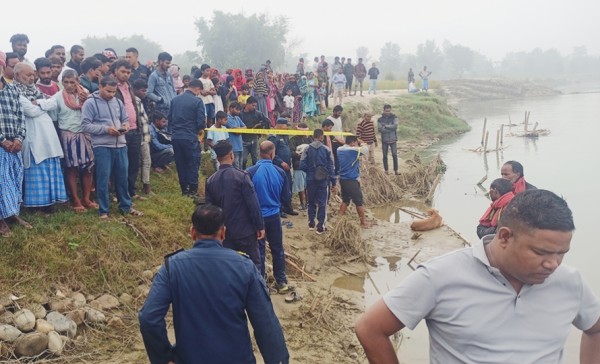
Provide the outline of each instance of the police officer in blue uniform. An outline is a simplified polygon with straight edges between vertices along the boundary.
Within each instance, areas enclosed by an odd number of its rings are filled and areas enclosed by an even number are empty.
[[[257,242],[265,237],[264,224],[258,199],[251,179],[247,172],[238,169],[233,166],[234,157],[232,144],[227,140],[221,140],[214,145],[213,149],[216,153],[220,169],[206,180],[205,197],[206,204],[213,204],[223,209],[225,217],[226,235],[223,243],[224,247],[243,252],[249,255],[260,271],[261,261]]]
[[[219,207],[212,205],[198,206],[192,217],[191,234],[195,241],[194,248],[165,257],[165,263],[156,276],[145,304],[139,314],[140,328],[150,362],[154,364],[177,363],[209,364],[256,363],[254,355],[246,317],[250,319],[257,344],[265,363],[289,363],[289,355],[281,327],[273,309],[265,283],[252,261],[242,254],[223,247],[220,243],[225,236],[224,213]],[[177,346],[171,344],[167,336],[165,317],[171,304]]]

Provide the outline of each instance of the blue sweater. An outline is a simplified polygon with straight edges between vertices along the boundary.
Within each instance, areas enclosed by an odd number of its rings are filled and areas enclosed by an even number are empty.
[[[368,153],[368,149],[366,146],[358,147],[354,147],[347,145],[343,145],[337,149],[337,154],[339,165],[339,173],[340,179],[349,180],[358,180],[359,176],[359,170],[360,166],[359,162],[360,156]]]
[[[82,130],[86,133],[90,134],[93,147],[121,148],[126,146],[126,139],[124,134],[117,136],[111,136],[107,130],[111,127],[118,130],[128,123],[128,117],[122,102],[115,97],[107,101],[100,97],[98,91],[88,97],[82,106]]]
[[[307,181],[313,181],[315,173],[316,166],[322,166],[326,168],[329,173],[329,181],[331,185],[336,185],[336,179],[334,167],[334,159],[331,150],[320,141],[317,140],[312,142],[306,150],[302,154],[300,162],[300,169],[305,172]]]
[[[288,197],[290,192],[285,186],[286,178],[285,172],[270,160],[261,159],[253,166],[247,170],[252,179],[261,209],[262,217],[266,218],[280,213],[281,201]]]
[[[190,91],[186,90],[183,94],[177,96],[172,100],[168,118],[170,130],[172,133],[172,139],[193,140],[197,140],[199,132],[206,128],[206,113],[204,103]]]

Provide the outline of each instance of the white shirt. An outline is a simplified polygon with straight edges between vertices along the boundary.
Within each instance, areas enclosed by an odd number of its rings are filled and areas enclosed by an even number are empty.
[[[286,108],[290,108],[290,109],[294,108],[295,97],[294,99],[294,97],[290,95],[285,95],[287,96],[284,96],[283,100]]]
[[[214,88],[216,88],[215,87],[211,80],[207,78],[206,79],[201,77],[200,80],[202,82],[203,86],[203,91],[208,91]],[[213,95],[202,96],[201,94],[200,99],[204,102],[205,106],[207,104],[214,103]]]
[[[430,362],[442,364],[468,363],[560,363],[565,342],[572,325],[582,330],[587,330],[597,322],[600,316],[600,303],[575,269],[562,264],[543,284],[525,285],[518,294],[497,268],[491,267],[484,249],[484,244],[492,240],[493,236],[486,236],[471,248],[462,249],[431,260],[420,266],[406,279],[383,297],[385,303],[395,316],[409,329],[414,329],[421,319],[426,319],[430,336]]]

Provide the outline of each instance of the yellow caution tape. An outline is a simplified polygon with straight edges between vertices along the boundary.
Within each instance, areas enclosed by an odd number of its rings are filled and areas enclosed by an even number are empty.
[[[277,135],[305,135],[310,136],[314,135],[312,130],[303,131],[305,130],[272,129],[259,129],[235,128],[229,129],[215,128],[213,129],[205,129],[204,132],[225,132],[237,134],[254,134]],[[347,132],[328,131],[324,131],[324,135],[343,136],[354,135],[353,133]]]

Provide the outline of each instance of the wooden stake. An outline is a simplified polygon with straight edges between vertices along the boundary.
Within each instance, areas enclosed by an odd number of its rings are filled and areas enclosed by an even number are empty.
[[[426,202],[431,202],[435,191],[441,179],[442,174],[440,172],[436,177],[432,186],[426,198]],[[487,141],[487,138],[486,139]]]
[[[502,124],[500,130],[500,145],[503,146],[503,141],[504,129],[503,131],[504,127],[504,124]]]
[[[482,177],[477,184],[478,185],[482,185],[484,181],[488,180],[487,179],[487,175],[486,175]]]
[[[486,132],[487,118],[484,118],[484,122],[482,136],[481,145],[483,146],[484,144],[484,140]]]
[[[496,153],[499,149],[500,134],[500,130],[497,130],[496,141]]]
[[[421,249],[419,249],[412,257],[408,262],[407,265],[410,265],[419,253],[420,253]]]
[[[538,126],[538,122],[537,121],[534,125],[533,131],[535,132]]]
[[[485,137],[485,141],[483,145],[483,152],[484,154],[487,153],[487,147],[489,135],[489,131],[486,131]]]

